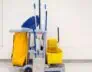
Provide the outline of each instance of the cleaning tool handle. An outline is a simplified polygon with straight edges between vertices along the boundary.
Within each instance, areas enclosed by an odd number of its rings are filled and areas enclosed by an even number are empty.
[[[47,12],[46,10],[46,15],[45,26],[45,30],[47,30]]]
[[[46,16],[45,21],[45,30],[47,30],[47,15],[46,4],[45,5],[45,18]]]
[[[41,29],[41,0],[39,0],[39,17],[40,23],[39,21],[40,25],[39,23],[39,29]]]
[[[36,9],[36,6],[34,2],[34,9]]]
[[[58,41],[59,43],[59,27],[57,27],[57,31]]]

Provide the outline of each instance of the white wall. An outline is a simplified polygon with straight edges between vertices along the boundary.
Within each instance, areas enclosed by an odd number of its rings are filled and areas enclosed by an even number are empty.
[[[0,0],[0,48],[2,45],[2,0]]]
[[[59,1],[55,0],[51,1],[52,0],[48,0],[48,10],[49,14],[48,19],[48,31],[50,32],[49,35],[51,35],[51,34],[55,36],[56,35],[55,31],[57,24],[60,28],[60,44],[64,52],[64,58],[67,59],[92,59],[92,0],[57,0]]]
[[[4,45],[2,50],[0,50],[0,58],[2,59],[3,58],[7,58],[5,59],[10,58],[12,49],[12,39],[13,41],[12,37],[12,33],[9,32],[10,29],[17,29],[21,28],[22,23],[28,18],[32,15],[32,4],[31,0],[26,0],[28,1],[24,0],[21,1],[17,0],[3,0],[3,22],[4,20],[3,25],[4,29],[3,27],[4,34],[3,32],[4,35],[3,40]],[[3,53],[3,57],[2,55]]]
[[[60,45],[64,52],[64,59],[92,59],[92,52],[91,54],[92,48],[92,16],[92,1],[90,0],[57,0],[47,0],[48,10],[48,36],[50,37],[52,36],[57,37],[56,29],[58,25],[60,28]],[[12,49],[12,34],[8,31],[11,29],[16,29],[20,28],[21,24],[28,18],[33,15],[32,12],[33,11],[32,4],[32,0],[21,0],[23,1],[17,0],[3,0],[3,31],[4,29],[3,36],[4,36],[3,39],[4,46],[3,47],[0,51],[0,59],[5,58],[10,58],[11,53]]]

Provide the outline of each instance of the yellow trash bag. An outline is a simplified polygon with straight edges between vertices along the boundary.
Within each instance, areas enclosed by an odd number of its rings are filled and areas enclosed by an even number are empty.
[[[27,33],[25,32],[16,32],[14,35],[13,47],[12,56],[12,64],[15,66],[23,66],[27,58],[28,48],[28,42]]]

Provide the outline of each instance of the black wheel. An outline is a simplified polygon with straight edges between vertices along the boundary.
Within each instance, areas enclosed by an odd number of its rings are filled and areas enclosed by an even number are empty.
[[[32,68],[28,67],[26,68],[25,68],[24,72],[32,72]]]

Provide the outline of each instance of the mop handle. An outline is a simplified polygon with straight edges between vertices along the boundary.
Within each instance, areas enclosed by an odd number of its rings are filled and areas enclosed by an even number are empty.
[[[36,6],[34,2],[34,10],[35,22],[35,27],[37,27],[37,23],[36,14],[35,10],[36,12]]]
[[[36,11],[36,5],[34,1],[34,11],[35,23],[35,28],[37,25],[36,14],[35,9]],[[34,32],[34,47],[36,53],[36,34],[35,30],[33,30]],[[35,52],[35,56],[36,58],[36,54]]]
[[[45,32],[47,29],[47,11],[46,4],[44,5],[45,11]]]
[[[39,7],[38,5],[39,9],[39,29],[41,29],[41,0],[39,0]]]
[[[57,27],[57,32],[58,42],[59,44],[59,27]]]

